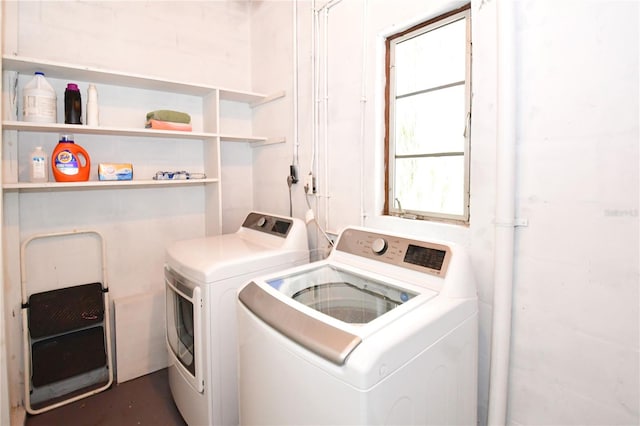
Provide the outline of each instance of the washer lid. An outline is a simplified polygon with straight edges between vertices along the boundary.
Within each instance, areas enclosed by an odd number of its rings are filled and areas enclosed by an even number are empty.
[[[275,265],[285,264],[302,259],[309,254],[301,250],[279,249],[243,238],[236,234],[223,235],[179,241],[172,244],[166,249],[166,261],[170,267],[189,279],[202,283],[209,283],[253,272],[257,272]]]

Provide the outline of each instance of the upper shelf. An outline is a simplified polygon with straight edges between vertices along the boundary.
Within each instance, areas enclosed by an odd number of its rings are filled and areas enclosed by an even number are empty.
[[[54,78],[76,79],[82,81],[90,81],[96,83],[145,89],[199,96],[205,96],[217,90],[221,100],[244,102],[251,104],[258,104],[268,98],[267,95],[243,91],[233,90],[208,85],[192,84],[141,75],[88,67],[82,67],[75,65],[26,57],[7,55],[2,55],[2,66],[4,70],[13,71],[28,74],[32,74],[37,71],[41,71],[47,76]]]

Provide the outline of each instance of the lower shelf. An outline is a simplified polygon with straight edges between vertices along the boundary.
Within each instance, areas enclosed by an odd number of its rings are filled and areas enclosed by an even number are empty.
[[[84,188],[107,188],[140,187],[167,186],[174,186],[195,185],[218,182],[218,179],[212,178],[207,178],[203,179],[173,180],[141,180],[119,181],[95,181],[73,182],[57,182],[35,183],[24,182],[12,183],[6,183],[2,185],[3,189],[8,190],[32,191],[51,190],[56,190],[69,188],[73,189]]]

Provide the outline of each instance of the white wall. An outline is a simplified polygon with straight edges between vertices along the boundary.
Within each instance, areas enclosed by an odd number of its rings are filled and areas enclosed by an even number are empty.
[[[3,47],[4,54],[18,53],[23,56],[30,56],[72,63],[80,62],[85,65],[184,81],[192,81],[243,90],[250,88],[248,37],[247,1],[222,0],[209,2],[191,1],[162,2],[158,1],[73,1],[51,2],[45,1],[19,2],[17,45]],[[7,20],[7,27],[13,23]]]
[[[518,4],[519,87],[518,110],[519,155],[518,210],[520,215],[529,219],[530,226],[518,233],[515,291],[511,407],[511,420],[521,423],[606,424],[638,424],[640,367],[638,357],[639,321],[638,252],[638,154],[639,6],[637,2],[611,1],[566,1],[553,4],[532,1]]]
[[[252,82],[254,90],[263,93],[273,93],[283,90],[287,93],[285,97],[259,107],[254,110],[253,130],[255,134],[260,134],[285,136],[287,144],[268,145],[253,149],[253,201],[255,209],[278,214],[289,215],[289,191],[286,178],[289,174],[289,167],[293,162],[293,119],[292,38],[291,4],[288,2],[252,1],[251,14]],[[302,211],[295,209],[293,214],[301,218]],[[295,194],[300,188],[299,184],[291,189]]]
[[[639,5],[632,1],[532,1],[516,2],[517,100],[517,217],[529,220],[527,227],[517,227],[508,424],[639,424],[639,405],[638,182],[638,99]],[[451,1],[434,2],[369,0],[364,11],[362,1],[343,1],[330,10],[327,27],[320,21],[321,39],[328,27],[329,145],[320,145],[319,197],[312,199],[319,221],[331,231],[363,221],[366,225],[460,242],[469,248],[479,287],[481,314],[480,345],[479,421],[486,422],[488,396],[493,286],[496,114],[496,1],[472,1],[473,55],[473,105],[471,169],[471,219],[469,227],[379,217],[382,205],[382,113],[379,106],[383,87],[382,60],[382,36],[462,4]],[[290,51],[281,37],[292,30],[291,7],[287,2],[253,2],[252,36],[254,85],[258,74],[283,76],[287,74]],[[302,174],[309,171],[313,122],[311,111],[311,1],[298,2],[301,153]],[[271,175],[273,188],[254,192],[255,205],[284,210],[284,179],[290,159],[279,151],[265,149],[253,163],[254,182]],[[363,147],[359,140],[361,71],[363,56],[366,60],[365,75],[366,121]],[[306,209],[302,187],[294,187],[294,214],[301,217]],[[328,159],[329,176],[323,176],[324,158]],[[367,49],[362,48],[363,22]],[[321,51],[317,58],[322,64],[327,57]],[[283,114],[273,125],[289,118]],[[358,194],[363,189],[364,205]]]

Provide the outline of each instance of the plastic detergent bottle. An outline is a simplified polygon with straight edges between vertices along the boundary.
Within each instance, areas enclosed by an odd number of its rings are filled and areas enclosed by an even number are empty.
[[[72,83],[68,83],[65,92],[65,124],[82,124],[82,111],[81,96],[80,91],[77,84]]]
[[[26,84],[23,90],[23,120],[27,122],[32,122],[55,123],[57,120],[57,100],[55,91],[44,77],[44,73],[40,72],[35,72],[34,78]]]
[[[80,146],[74,143],[73,135],[67,134],[62,134],[56,147],[53,152],[51,161],[52,165],[52,169],[54,177],[57,182],[65,182],[88,181],[90,172],[90,157],[86,150]]]
[[[48,180],[47,158],[45,153],[41,147],[36,147],[34,151],[31,152],[30,159],[30,182],[47,182]]]

